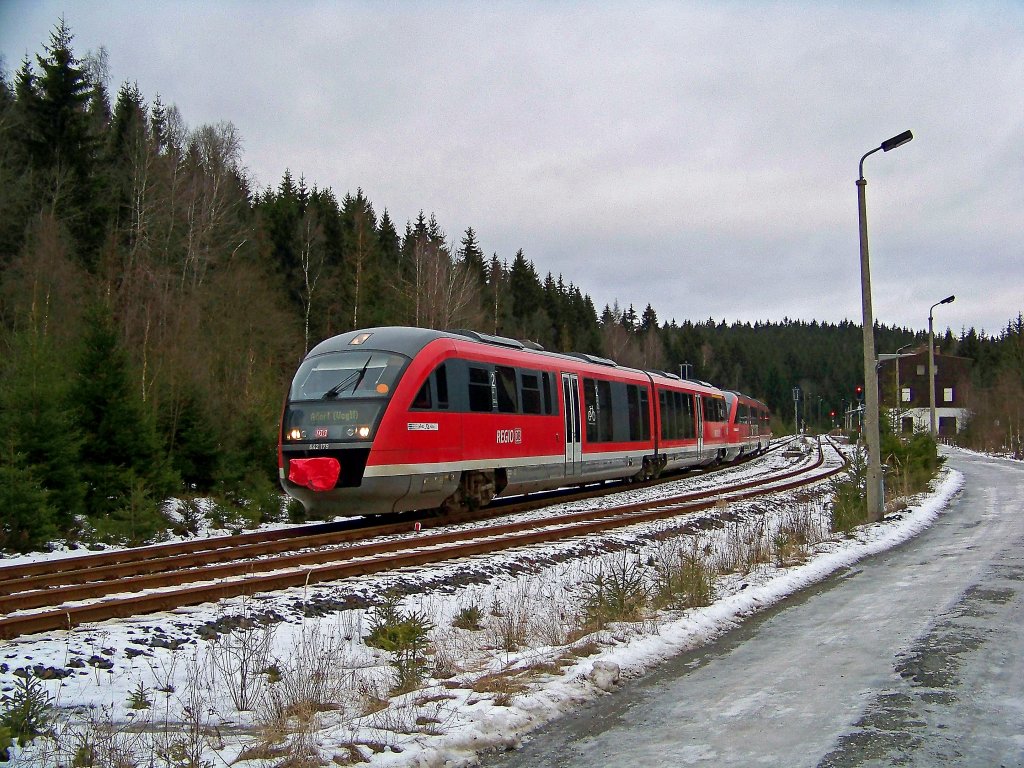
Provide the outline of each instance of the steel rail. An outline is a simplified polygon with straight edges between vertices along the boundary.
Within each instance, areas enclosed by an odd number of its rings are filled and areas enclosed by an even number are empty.
[[[428,513],[402,516],[400,522],[360,525],[356,522],[315,524],[298,528],[282,529],[156,545],[4,567],[0,566],[0,613],[12,604],[5,596],[13,596],[65,585],[77,585],[161,573],[170,570],[205,566],[218,561],[232,561],[313,547],[323,547],[360,539],[406,533],[418,522],[423,529],[477,521],[503,515],[519,513],[550,505],[555,500],[564,503],[605,495],[620,489],[604,485],[571,493],[535,495],[509,500],[510,504],[490,507],[470,513],[439,516]],[[642,488],[674,481],[679,478],[671,478],[630,485],[629,488]],[[98,593],[94,591],[86,596],[96,597]],[[768,450],[779,447],[782,441]]]
[[[716,489],[673,499],[664,499],[605,510],[590,510],[542,521],[523,521],[465,531],[418,536],[413,542],[404,540],[352,546],[335,553],[307,553],[311,562],[333,561],[328,565],[256,576],[254,563],[239,564],[244,578],[119,598],[81,606],[70,606],[41,612],[9,616],[0,620],[0,639],[36,632],[69,628],[87,622],[126,617],[263,591],[296,587],[415,565],[419,565],[593,533],[716,507],[722,500],[735,501],[787,490],[824,479],[840,471],[841,467],[809,479],[781,482],[814,471],[824,461],[820,444],[816,463],[777,476],[767,485],[761,480],[734,485],[727,490]],[[189,574],[209,578],[212,572],[207,569]],[[280,569],[283,564],[275,558],[269,567]],[[346,562],[337,562],[339,553],[347,558]],[[292,567],[299,561],[286,557]],[[216,572],[217,578],[224,578],[226,573]]]

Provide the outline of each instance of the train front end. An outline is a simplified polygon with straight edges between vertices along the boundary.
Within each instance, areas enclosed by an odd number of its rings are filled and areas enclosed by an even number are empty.
[[[288,494],[302,502],[308,512],[328,514],[360,514],[390,511],[390,500],[402,495],[403,489],[386,487],[403,481],[398,478],[375,478],[367,482],[364,474],[377,432],[400,379],[410,363],[410,355],[367,345],[374,332],[346,333],[321,343],[308,354],[294,375],[282,417],[279,456],[279,470],[282,487]]]

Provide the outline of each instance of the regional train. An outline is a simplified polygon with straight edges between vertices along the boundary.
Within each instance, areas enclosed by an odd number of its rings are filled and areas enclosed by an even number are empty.
[[[406,327],[380,327],[344,333],[321,342],[306,355],[293,378],[282,416],[278,457],[281,486],[310,512],[321,514],[376,514],[439,508],[449,512],[483,507],[497,497],[612,480],[650,479],[666,472],[711,464],[766,450],[771,440],[769,408],[755,398],[663,372],[628,368],[597,356],[548,352],[534,344],[472,331],[443,331]]]

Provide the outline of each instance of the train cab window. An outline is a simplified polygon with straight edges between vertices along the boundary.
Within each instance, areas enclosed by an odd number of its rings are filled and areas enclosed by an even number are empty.
[[[540,377],[536,372],[521,372],[522,392],[522,410],[524,414],[542,414],[544,405],[542,399]]]
[[[498,411],[502,413],[515,413],[519,412],[516,373],[516,369],[511,367],[497,366],[495,370],[495,379]]]
[[[491,377],[491,371],[481,367],[469,366],[469,407],[471,412],[491,412],[493,408]]]
[[[329,353],[305,360],[299,368],[293,379],[290,396],[291,400],[341,399],[390,396],[390,395],[408,359],[403,356],[374,351],[351,352]]]

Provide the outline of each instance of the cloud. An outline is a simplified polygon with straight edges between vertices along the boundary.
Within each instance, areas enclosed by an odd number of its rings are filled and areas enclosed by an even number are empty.
[[[1017,2],[835,5],[807,2],[770,3],[363,3],[110,3],[8,2],[2,8],[0,47],[10,63],[38,50],[63,11],[82,51],[107,46],[116,79],[137,79],[144,94],[177,103],[189,124],[231,120],[244,136],[245,161],[259,185],[276,185],[285,169],[342,193],[362,187],[379,212],[386,208],[400,224],[425,209],[457,240],[472,225],[486,250],[509,260],[520,247],[542,273],[562,274],[592,296],[596,304],[653,305],[663,319],[860,319],[855,179],[861,154],[908,127],[916,139],[892,154],[874,155],[865,163],[876,317],[880,322],[922,328],[928,305],[955,289],[964,294],[943,315],[951,325],[998,328],[1023,308],[1018,219],[1022,204],[1024,13]]]

